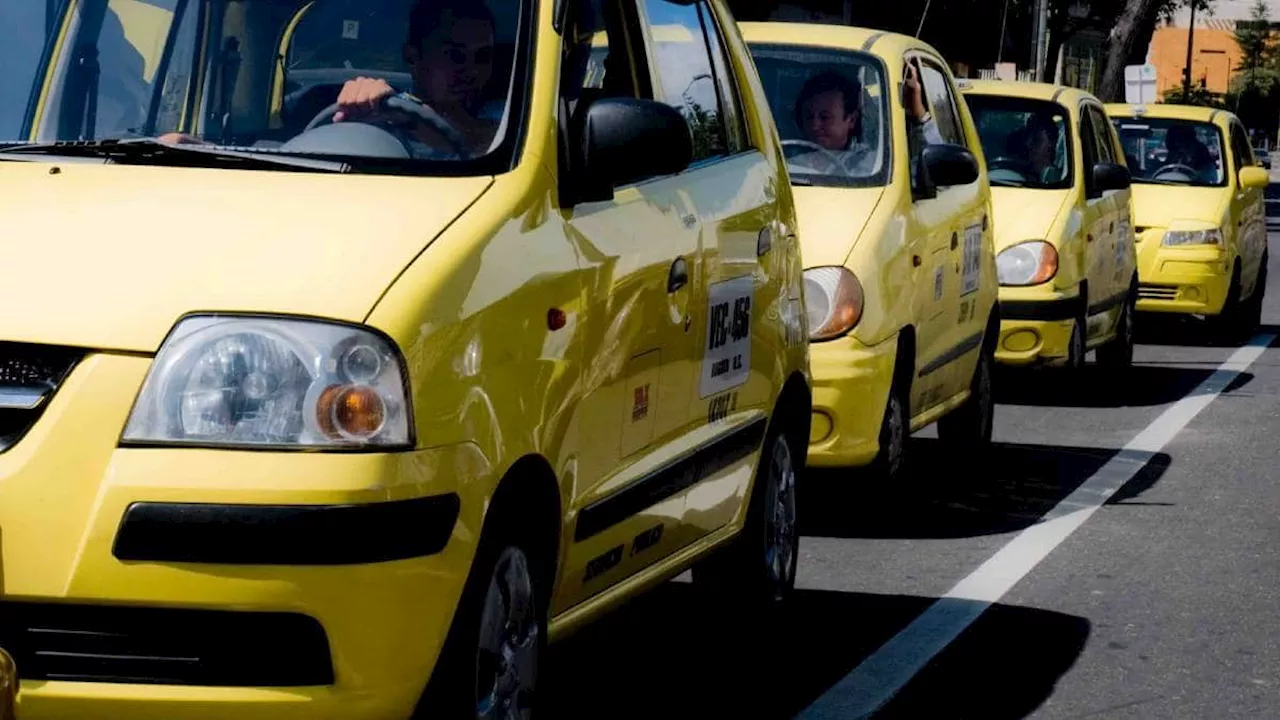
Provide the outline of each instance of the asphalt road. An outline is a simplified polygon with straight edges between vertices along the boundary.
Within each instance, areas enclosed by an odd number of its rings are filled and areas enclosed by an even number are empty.
[[[1216,345],[1193,325],[1154,323],[1141,330],[1133,376],[1119,387],[1091,375],[1074,388],[1050,372],[999,374],[994,462],[969,483],[958,475],[970,471],[936,452],[931,428],[913,438],[918,486],[911,497],[888,505],[860,487],[854,472],[814,473],[802,485],[799,589],[791,606],[766,622],[743,623],[730,608],[708,606],[679,578],[553,648],[546,670],[552,717],[647,718],[827,718],[859,716],[854,708],[873,709],[877,718],[1280,718],[1280,398],[1280,342],[1270,342],[1280,327],[1265,325],[1254,349]],[[1272,223],[1273,258],[1263,324],[1280,323],[1280,228]]]

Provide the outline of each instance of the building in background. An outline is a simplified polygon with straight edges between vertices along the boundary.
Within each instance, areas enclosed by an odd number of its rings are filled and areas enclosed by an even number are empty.
[[[1214,17],[1206,18],[1197,17],[1193,38],[1191,72],[1192,83],[1214,93],[1223,94],[1228,91],[1232,75],[1241,64],[1241,51],[1235,37],[1237,20]],[[1186,59],[1189,28],[1172,24],[1155,29],[1148,52],[1147,62],[1155,66],[1157,71],[1157,93],[1162,96],[1166,92],[1182,87]]]

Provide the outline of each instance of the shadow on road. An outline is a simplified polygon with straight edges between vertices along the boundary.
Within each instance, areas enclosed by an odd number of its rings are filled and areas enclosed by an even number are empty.
[[[997,403],[1008,405],[1085,408],[1108,408],[1154,406],[1175,402],[1186,395],[1213,373],[1214,368],[1190,368],[1155,364],[1149,365],[1138,364],[1119,382],[1109,377],[1107,371],[1094,365],[1086,365],[1076,379],[1067,378],[1065,372],[1057,368],[1037,369],[1001,368],[993,384]],[[1233,386],[1237,388],[1252,379],[1252,374],[1242,373]]]
[[[875,491],[874,480],[855,470],[812,469],[807,473],[798,511],[801,532],[808,536],[840,538],[919,539],[965,538],[1013,532],[1028,528],[1101,468],[1117,451],[1109,449],[994,443],[990,460],[980,468],[957,468],[949,454],[939,449],[934,439],[912,438],[909,450],[915,460],[909,477],[915,486],[888,498]],[[1159,481],[1171,463],[1169,455],[1159,452],[1113,497],[1110,502],[1133,500]],[[968,480],[962,473],[973,473]]]
[[[1219,332],[1215,331],[1210,322],[1190,316],[1158,313],[1141,313],[1135,322],[1134,329],[1135,342],[1146,345],[1177,347],[1209,347],[1232,348],[1239,347],[1249,338],[1226,338]],[[1250,336],[1262,333],[1273,333],[1280,332],[1280,328],[1272,325],[1260,325]]]
[[[923,611],[934,598],[800,590],[771,620],[736,617],[725,605],[714,606],[688,583],[670,582],[553,647],[546,668],[547,718],[750,718],[790,720]],[[962,700],[983,701],[981,716],[992,717],[988,708],[1033,707],[1049,695],[1059,676],[1074,663],[1090,631],[1087,620],[1048,611],[996,605],[978,620],[984,639],[968,649],[983,665],[969,668]],[[913,714],[935,702],[946,717],[956,717],[956,698],[939,695],[917,698],[913,691],[901,701],[910,702]]]
[[[1091,623],[1085,618],[1032,608],[994,604],[919,674],[876,716],[877,720],[892,718],[982,718],[986,720],[1020,719],[1029,716],[1051,696],[1058,680],[1069,671],[1085,648],[1091,629]]]

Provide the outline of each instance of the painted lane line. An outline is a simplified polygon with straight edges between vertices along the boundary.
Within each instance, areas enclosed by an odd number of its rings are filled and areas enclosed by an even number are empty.
[[[1203,410],[1268,349],[1276,334],[1260,334],[1236,351],[1192,391],[1172,405],[1075,490],[1046,513],[1036,525],[1026,528],[909,624],[797,716],[797,720],[841,720],[868,717],[886,705],[915,675],[1051,552],[1081,526]]]

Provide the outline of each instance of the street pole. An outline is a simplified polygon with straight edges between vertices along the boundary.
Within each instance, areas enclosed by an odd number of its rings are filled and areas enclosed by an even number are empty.
[[[1002,54],[1005,41],[1005,37],[1007,13],[1009,0],[1005,0],[1003,9],[998,52],[997,57],[997,64],[1002,63]]]
[[[1188,37],[1186,53],[1186,65],[1184,70],[1183,103],[1187,102],[1190,93],[1192,72],[1193,43],[1195,24],[1196,0],[1190,0],[1190,21],[1188,31]]]

